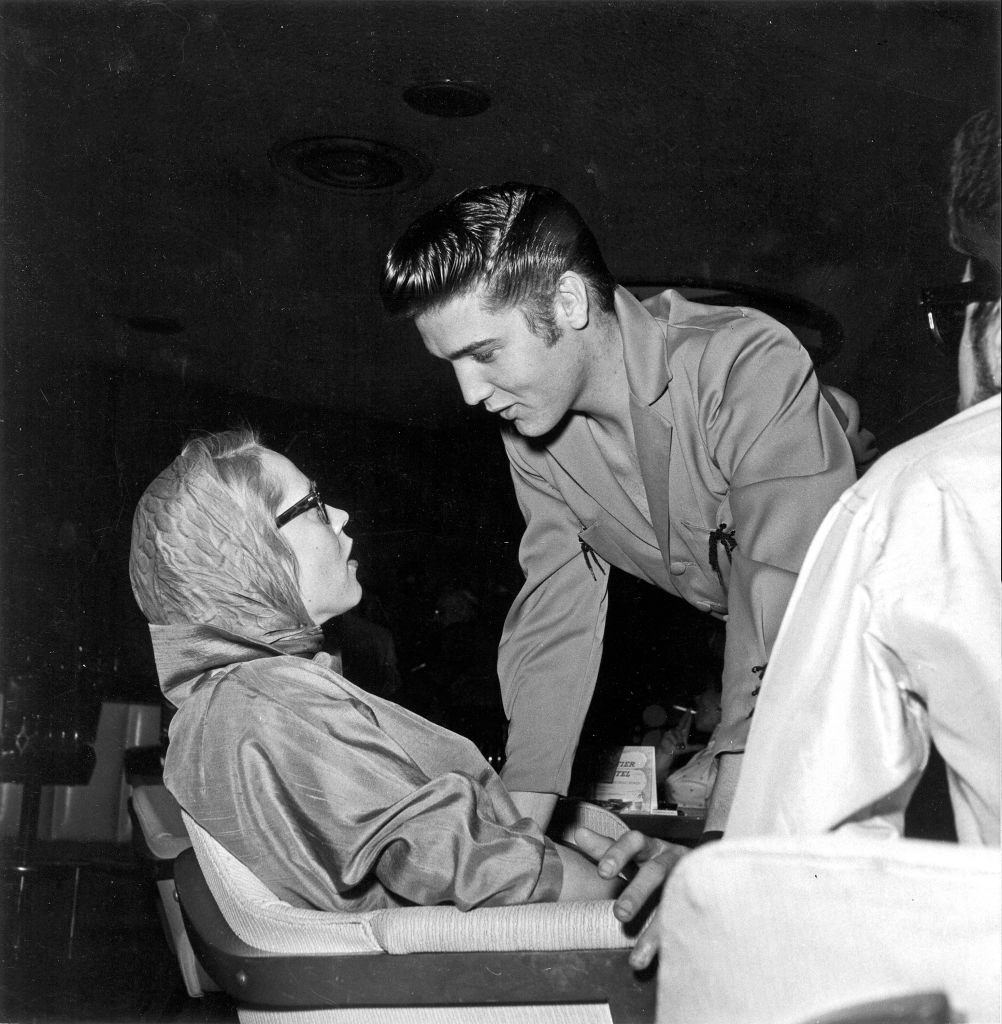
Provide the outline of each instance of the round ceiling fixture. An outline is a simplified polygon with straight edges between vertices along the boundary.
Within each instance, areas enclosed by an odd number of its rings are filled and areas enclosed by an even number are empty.
[[[272,147],[269,154],[274,166],[292,180],[314,187],[346,192],[398,191],[413,187],[427,179],[432,168],[421,156],[384,143],[361,138],[324,136],[279,143]]]
[[[402,94],[405,102],[418,111],[429,115],[447,118],[472,116],[480,114],[490,106],[491,99],[488,93],[470,83],[445,79],[412,86]]]

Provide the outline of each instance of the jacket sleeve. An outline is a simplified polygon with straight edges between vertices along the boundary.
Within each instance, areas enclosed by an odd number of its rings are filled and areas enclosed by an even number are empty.
[[[750,312],[712,337],[699,366],[699,416],[707,450],[729,486],[722,512],[737,541],[729,562],[721,552],[719,564],[729,566],[726,641],[722,682],[722,720],[714,740],[715,753],[743,751],[755,701],[779,627],[807,549],[829,509],[856,478],[851,448],[835,414],[823,396],[808,355],[789,331],[770,318]]]
[[[542,467],[531,464],[517,439],[504,435],[515,491],[526,525],[518,553],[525,581],[508,614],[499,647],[498,670],[503,702],[510,723],[506,759],[502,777],[509,790],[566,794],[580,733],[592,696],[601,658],[607,606],[608,566],[590,550],[586,558],[579,536],[582,528],[552,482],[543,476]]]
[[[278,693],[277,699],[238,703],[225,711],[228,722],[241,712],[232,752],[218,754],[234,768],[213,770],[216,812],[207,827],[216,835],[223,821],[218,809],[227,803],[219,790],[229,790],[238,841],[246,848],[233,851],[242,858],[258,858],[261,864],[248,863],[274,891],[294,890],[315,906],[329,907],[344,899],[363,907],[386,905],[376,891],[382,886],[400,903],[424,905],[451,904],[463,909],[558,899],[563,873],[556,848],[531,819],[521,818],[499,779],[486,763],[474,765],[463,740],[442,730],[442,762],[456,766],[430,778],[365,705],[347,698],[289,707]],[[457,747],[453,758],[446,747],[452,740]],[[329,880],[318,890],[317,879]]]

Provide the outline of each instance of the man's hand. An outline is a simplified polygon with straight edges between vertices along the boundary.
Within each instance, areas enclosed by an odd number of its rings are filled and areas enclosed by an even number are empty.
[[[575,829],[575,841],[581,851],[597,862],[598,875],[605,879],[611,879],[638,864],[636,873],[616,900],[614,906],[614,914],[622,923],[630,922],[658,896],[665,881],[674,866],[683,855],[688,852],[687,848],[662,841],[632,830],[615,841],[584,827]],[[660,938],[658,916],[655,913],[638,938],[630,957],[631,965],[636,971],[647,967],[657,955]]]

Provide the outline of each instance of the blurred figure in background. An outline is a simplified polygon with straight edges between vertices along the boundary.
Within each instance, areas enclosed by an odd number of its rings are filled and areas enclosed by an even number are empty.
[[[663,734],[656,749],[656,770],[659,788],[666,802],[692,814],[704,814],[716,775],[716,759],[706,743],[719,723],[721,716],[721,689],[718,681],[698,694],[693,709],[684,711],[678,723]]]
[[[393,634],[385,624],[377,620],[379,604],[364,595],[357,609],[348,610],[323,625],[325,649],[337,654],[341,661],[341,671],[357,685],[375,695],[398,699],[401,683]]]

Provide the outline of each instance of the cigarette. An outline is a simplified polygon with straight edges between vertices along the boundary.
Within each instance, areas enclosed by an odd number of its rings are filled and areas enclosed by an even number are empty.
[[[690,707],[678,705],[672,705],[673,709],[683,712],[687,712],[693,714],[697,714],[697,709]]]

